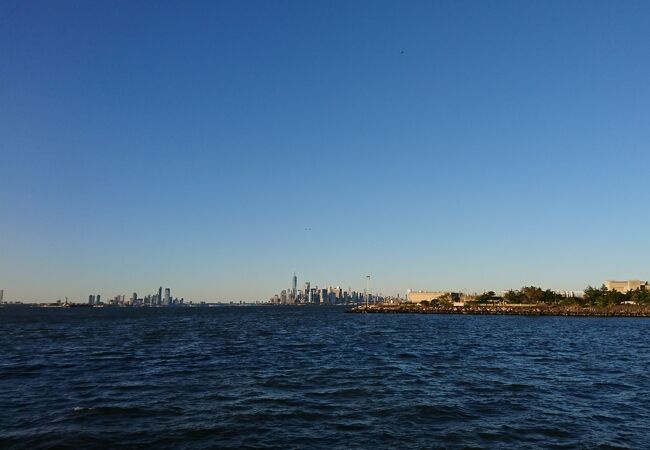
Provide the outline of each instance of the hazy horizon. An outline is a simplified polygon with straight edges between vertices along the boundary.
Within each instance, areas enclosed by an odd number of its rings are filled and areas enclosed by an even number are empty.
[[[295,2],[30,2],[8,1],[0,3],[0,242],[0,286],[7,300],[48,301],[66,297],[83,302],[89,295],[150,294],[161,285],[190,301],[266,300],[288,286],[295,271],[299,282],[363,290],[369,273],[373,292],[404,295],[407,290],[497,291],[531,285],[560,290],[579,290],[612,279],[649,279],[650,115],[650,2]]]

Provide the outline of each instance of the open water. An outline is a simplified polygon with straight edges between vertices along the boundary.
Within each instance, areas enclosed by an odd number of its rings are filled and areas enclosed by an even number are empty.
[[[337,307],[225,307],[221,308],[135,309],[66,309],[0,308],[0,448],[308,448],[650,448],[650,319],[435,315],[347,314]]]

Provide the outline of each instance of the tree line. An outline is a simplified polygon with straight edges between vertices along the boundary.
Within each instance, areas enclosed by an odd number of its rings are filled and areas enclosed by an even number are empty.
[[[543,290],[542,288],[534,286],[527,286],[517,290],[509,290],[503,296],[499,296],[493,291],[489,291],[477,296],[472,302],[480,304],[497,303],[522,304],[535,304],[598,307],[610,306],[624,304],[636,304],[646,306],[650,306],[650,291],[642,288],[629,291],[625,293],[613,290],[608,290],[606,286],[602,285],[599,289],[589,286],[585,289],[583,297],[566,297],[549,289]]]

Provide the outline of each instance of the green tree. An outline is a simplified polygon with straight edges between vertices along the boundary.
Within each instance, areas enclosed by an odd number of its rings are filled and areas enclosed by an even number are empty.
[[[561,302],[564,298],[561,294],[558,294],[549,289],[543,291],[543,303],[548,304],[556,304]]]
[[[491,303],[499,299],[494,291],[487,291],[477,297],[476,300],[477,303]]]
[[[447,307],[453,305],[453,299],[451,294],[450,293],[446,293],[431,303],[435,302],[435,306]]]
[[[631,301],[638,305],[649,306],[650,304],[650,291],[648,290],[639,288],[635,290],[628,292],[626,296],[628,301]]]
[[[519,290],[510,290],[505,293],[503,298],[506,303],[513,304],[519,304],[523,303],[524,299],[526,298],[524,294]]]
[[[526,286],[521,289],[522,293],[524,294],[526,303],[544,303],[544,292],[541,288],[533,286]]]
[[[595,288],[589,285],[584,291],[584,304],[593,306],[600,303],[602,298],[607,295],[607,289],[603,286],[599,289]]]

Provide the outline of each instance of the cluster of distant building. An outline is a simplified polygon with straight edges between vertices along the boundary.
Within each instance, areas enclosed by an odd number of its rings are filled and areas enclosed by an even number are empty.
[[[292,278],[291,287],[276,294],[271,297],[268,302],[269,304],[278,305],[313,304],[332,305],[345,305],[366,303],[370,304],[400,302],[399,295],[396,297],[388,297],[380,294],[374,295],[367,290],[362,292],[349,289],[345,290],[339,286],[333,287],[332,286],[326,287],[311,286],[309,281],[305,282],[303,289],[298,289],[297,284],[297,276],[294,274]]]
[[[153,294],[147,295],[141,298],[134,292],[129,299],[124,295],[118,295],[108,301],[108,305],[117,306],[146,306],[155,307],[178,306],[185,306],[184,298],[173,298],[171,295],[171,288],[164,288],[164,297],[163,294],[163,288],[159,287],[158,291]],[[88,304],[92,306],[103,306],[104,304],[101,300],[101,295],[97,294],[90,294],[88,300]]]

